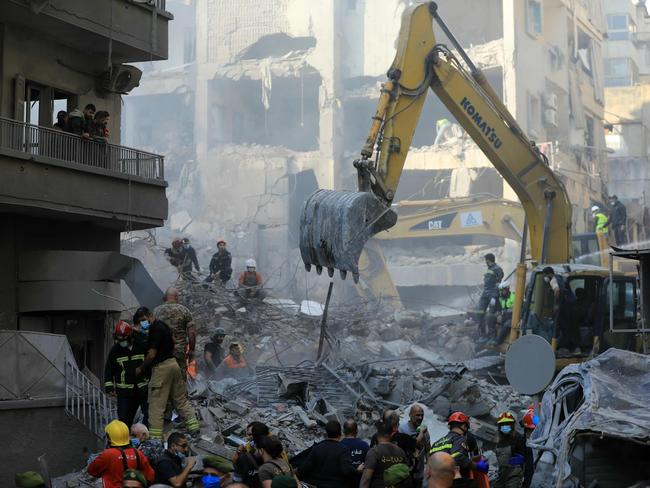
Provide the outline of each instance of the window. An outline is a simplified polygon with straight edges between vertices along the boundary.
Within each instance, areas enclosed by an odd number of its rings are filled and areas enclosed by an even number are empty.
[[[636,81],[636,74],[637,70],[633,62],[630,58],[609,58],[604,60],[604,68],[605,86],[632,86]]]
[[[535,37],[542,35],[542,11],[541,2],[538,0],[527,0],[527,32],[531,35]]]
[[[609,14],[607,17],[607,32],[609,40],[632,40],[633,35],[636,31],[636,25],[632,20],[628,14]]]

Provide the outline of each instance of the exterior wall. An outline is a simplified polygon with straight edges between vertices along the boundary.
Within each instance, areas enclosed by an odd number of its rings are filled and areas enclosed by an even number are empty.
[[[38,457],[45,453],[50,476],[56,477],[84,467],[89,454],[96,452],[102,448],[98,439],[81,424],[66,415],[62,406],[53,407],[33,408],[9,410],[0,410],[0,435],[6,440],[7,446],[3,455],[4,460],[0,469],[0,486],[7,487],[14,486],[16,472],[39,471]]]

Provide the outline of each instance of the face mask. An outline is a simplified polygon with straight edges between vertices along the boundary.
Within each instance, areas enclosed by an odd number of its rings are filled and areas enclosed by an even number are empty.
[[[127,340],[123,341],[120,341],[119,344],[120,346],[125,348],[129,346],[129,341]]]
[[[499,427],[500,432],[504,434],[508,434],[511,433],[512,429],[512,426],[508,425],[503,425]]]
[[[184,247],[185,249],[189,249],[190,245],[189,244],[185,244]]]
[[[220,483],[221,479],[219,476],[212,474],[206,474],[201,478],[204,488],[220,488]]]
[[[544,277],[544,281],[547,283],[550,283],[551,280],[550,277]]]
[[[141,331],[144,332],[148,331],[150,324],[148,320],[142,320],[141,322],[140,320]]]
[[[131,439],[131,443],[133,447],[137,447],[141,444],[140,439],[136,437],[136,438]]]

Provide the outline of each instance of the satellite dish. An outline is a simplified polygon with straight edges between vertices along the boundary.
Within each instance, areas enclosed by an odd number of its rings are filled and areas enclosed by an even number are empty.
[[[513,388],[522,394],[533,395],[542,392],[551,382],[555,373],[555,355],[549,343],[541,336],[530,334],[521,337],[512,344],[506,354],[505,365],[506,377]]]

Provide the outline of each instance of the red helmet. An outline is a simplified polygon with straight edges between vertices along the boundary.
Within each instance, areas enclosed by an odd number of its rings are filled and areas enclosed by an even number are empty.
[[[125,321],[122,320],[117,323],[115,327],[114,334],[116,336],[129,336],[131,335],[133,330],[131,325]]]
[[[508,412],[505,412],[501,413],[497,421],[497,425],[505,424],[510,423],[516,423],[516,421],[512,413]]]
[[[216,243],[217,245],[222,244],[226,245],[227,244],[225,240],[226,239],[220,238],[218,238]]]
[[[182,239],[178,238],[177,238],[172,241],[172,247],[177,248],[181,247],[183,243]]]
[[[448,420],[448,424],[453,423],[464,423],[469,424],[470,420],[468,416],[461,412],[454,412],[449,416]]]
[[[536,417],[535,413],[534,408],[529,408],[524,415],[522,421],[522,425],[527,429],[535,429],[538,421],[537,415]]]

